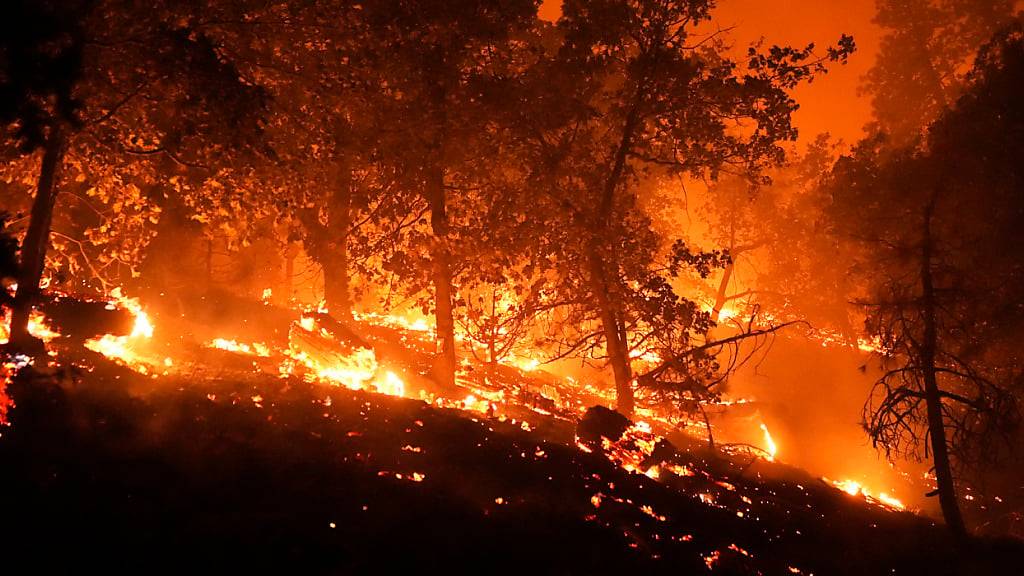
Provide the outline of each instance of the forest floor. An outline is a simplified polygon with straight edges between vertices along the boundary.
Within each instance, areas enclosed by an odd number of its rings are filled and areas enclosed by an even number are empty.
[[[0,428],[0,536],[5,574],[82,572],[147,573],[181,572],[390,573],[407,570],[423,573],[506,573],[603,574],[652,569],[680,574],[1003,574],[1023,556],[1024,546],[1016,541],[979,539],[968,552],[958,553],[944,529],[929,519],[863,502],[795,469],[758,459],[742,459],[684,447],[665,450],[657,478],[625,470],[597,448],[580,447],[560,423],[535,413],[530,425],[513,418],[432,405],[422,401],[312,383],[301,378],[229,371],[147,377],[87,351],[50,369],[23,369],[7,389],[17,404],[9,413],[12,426]]]

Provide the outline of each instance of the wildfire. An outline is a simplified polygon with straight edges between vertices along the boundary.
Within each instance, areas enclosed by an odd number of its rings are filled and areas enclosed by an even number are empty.
[[[33,310],[30,316],[28,326],[28,330],[31,335],[45,342],[49,342],[55,338],[59,337],[60,333],[51,328],[48,321],[43,313],[37,310]],[[4,317],[3,321],[0,325],[0,344],[5,344],[9,341],[10,335],[10,315]]]
[[[404,316],[388,314],[364,313],[360,314],[353,314],[356,319],[391,328],[398,328],[410,331],[428,333],[433,335],[434,330],[429,321],[423,317],[411,319]]]
[[[216,338],[207,344],[208,347],[248,355],[252,355],[262,357],[269,357],[271,354],[270,349],[266,344],[258,342],[250,344],[242,343],[232,340],[221,338]]]
[[[112,299],[107,305],[107,309],[127,309],[133,316],[134,320],[131,332],[126,336],[107,334],[86,341],[84,346],[142,374],[151,374],[156,366],[162,365],[165,369],[173,365],[173,361],[168,357],[161,360],[150,356],[140,351],[153,338],[154,326],[138,299],[125,297],[119,288],[115,288],[110,295]]]
[[[383,380],[375,383],[376,388],[379,393],[394,396],[405,396],[405,382],[393,372],[387,371],[384,376]]]
[[[831,480],[827,478],[823,478],[823,480],[851,496],[861,496],[867,501],[888,508],[898,510],[905,510],[905,505],[899,500],[891,496],[884,492],[874,494],[869,491],[859,482],[849,479],[838,481]]]
[[[760,423],[760,427],[763,433],[765,448],[767,455],[766,459],[769,461],[774,461],[778,450],[778,448],[767,427],[764,423]]]
[[[303,316],[294,325],[291,345],[283,352],[286,357],[280,368],[280,373],[286,376],[292,374],[291,365],[298,364],[309,370],[307,377],[314,380],[355,390],[375,389],[378,393],[403,397],[407,393],[405,382],[392,371],[381,372],[374,350],[357,346],[343,353],[342,344],[328,331],[319,325],[314,316]],[[253,353],[259,355],[259,349],[260,344],[252,344]],[[238,344],[228,340],[225,344]]]

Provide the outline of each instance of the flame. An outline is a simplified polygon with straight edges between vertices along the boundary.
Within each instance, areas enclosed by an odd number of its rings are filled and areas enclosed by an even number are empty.
[[[135,312],[135,318],[132,331],[129,337],[132,338],[143,338],[147,339],[152,338],[154,329],[153,325],[149,319],[148,315],[140,309]]]
[[[405,396],[405,382],[393,372],[387,370],[382,382],[377,382],[375,385],[378,392],[382,394],[401,397]]]
[[[541,361],[535,358],[513,358],[507,362],[525,372],[530,372],[535,370],[541,365]]]
[[[841,490],[852,496],[855,496],[861,493],[862,487],[858,482],[851,480],[842,480],[844,481],[835,482],[834,485]]]
[[[719,322],[725,322],[740,315],[740,311],[734,307],[728,306],[724,306],[719,312]]]
[[[125,297],[118,286],[110,294],[111,301],[106,306],[109,310],[122,309],[128,310],[133,316],[133,326],[129,335],[123,336],[108,334],[85,341],[85,347],[135,371],[148,376],[161,365],[166,368],[173,366],[173,361],[169,358],[156,358],[141,351],[153,337],[154,325],[138,299]]]
[[[763,433],[764,438],[765,448],[767,455],[766,459],[769,461],[774,461],[778,450],[777,445],[773,439],[767,427],[764,423],[760,423],[760,427]]]
[[[246,355],[252,355],[262,357],[269,357],[271,354],[270,349],[266,344],[258,342],[250,344],[242,343],[232,340],[221,338],[216,338],[206,345],[207,347],[214,348]]]
[[[307,377],[313,380],[334,385],[340,385],[355,390],[365,390],[378,373],[379,366],[373,349],[359,347],[346,354],[341,353],[341,342],[336,342],[329,332],[320,327],[314,316],[303,316],[294,325],[303,330],[317,335],[337,344],[337,353],[311,355],[294,342],[284,353],[286,357],[279,370],[283,376],[292,374],[291,362],[298,363],[310,371]],[[385,374],[383,380],[375,385],[379,392],[400,396],[404,395],[404,384],[398,376]]]
[[[903,502],[887,493],[883,492],[875,494],[866,489],[862,484],[856,481],[849,479],[838,481],[831,480],[827,478],[823,478],[823,480],[851,496],[861,496],[867,501],[881,506],[887,508],[897,510],[905,510],[906,506]]]
[[[29,334],[47,343],[60,336],[60,333],[50,327],[49,322],[43,313],[37,310],[33,310],[30,315],[28,326]],[[10,324],[11,320],[10,315],[5,315],[2,322],[0,322],[0,344],[4,344],[8,343],[10,336]]]
[[[327,364],[313,358],[303,351],[289,350],[284,353],[289,357],[311,370],[312,379],[336,385],[341,385],[354,390],[365,389],[365,384],[375,376],[378,366],[374,352],[368,349],[358,349],[349,355],[338,355],[335,362]]]
[[[357,313],[353,315],[357,320],[365,321],[382,326],[393,328],[398,328],[411,331],[428,333],[433,336],[434,329],[430,322],[424,317],[414,318],[391,314],[361,313]]]

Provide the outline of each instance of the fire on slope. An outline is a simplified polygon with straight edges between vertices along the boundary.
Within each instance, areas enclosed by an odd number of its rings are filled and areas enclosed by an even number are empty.
[[[464,371],[458,379],[459,386],[465,390],[464,396],[449,397],[412,389],[393,366],[382,365],[372,346],[345,338],[323,324],[327,311],[322,308],[315,311],[305,311],[289,328],[288,347],[224,337],[211,339],[206,347],[268,361],[252,367],[259,372],[276,365],[277,375],[283,378],[298,376],[312,382],[403,397],[414,397],[436,405],[502,418],[512,410],[526,411],[544,417],[574,420],[594,401],[611,404],[606,392],[566,376],[562,395],[564,411],[555,413],[532,402],[525,404],[522,396],[485,377],[482,381],[469,378]],[[134,319],[131,332],[125,335],[106,334],[86,341],[85,346],[141,374],[156,378],[185,362],[156,354],[153,340],[155,329],[149,315],[138,299],[126,297],[119,289],[111,293],[108,307],[128,310]],[[681,425],[678,421],[651,409],[640,410],[643,417],[656,425],[639,422],[630,429],[622,441],[604,446],[606,453],[623,469],[658,479],[665,471],[675,476],[694,475],[693,468],[667,463],[650,464],[655,445],[664,438],[653,429],[668,430]],[[839,482],[825,480],[840,490],[874,504],[897,510],[905,508],[902,503],[885,492],[874,492],[850,480]],[[404,320],[397,316],[364,315],[359,322],[422,334],[429,337],[432,332],[419,320]],[[761,444],[752,454],[772,463],[779,454],[779,447],[765,423],[760,422]],[[32,334],[46,341],[58,336],[40,312],[32,316]],[[540,364],[538,351],[535,357],[510,359],[510,364],[526,372]],[[747,403],[748,399],[726,400],[723,405]],[[704,423],[683,423],[684,427],[703,428]],[[17,368],[5,366],[5,373],[12,373]],[[574,391],[584,396],[570,397]],[[463,366],[473,372],[473,366]]]

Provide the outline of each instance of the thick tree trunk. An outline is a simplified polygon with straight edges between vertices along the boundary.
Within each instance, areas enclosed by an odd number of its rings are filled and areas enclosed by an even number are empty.
[[[607,352],[614,376],[616,391],[616,410],[630,418],[634,409],[633,380],[627,335],[620,311],[613,300],[609,285],[608,270],[601,254],[600,243],[609,233],[609,222],[614,212],[616,191],[621,183],[632,141],[641,121],[640,106],[646,92],[642,83],[636,87],[630,109],[625,120],[621,137],[611,159],[610,170],[604,183],[597,212],[594,221],[587,256],[588,275],[605,339]],[[607,257],[613,264],[618,260],[613,248]]]
[[[21,263],[10,331],[10,342],[13,347],[29,350],[34,340],[28,332],[28,325],[31,312],[40,292],[40,283],[45,264],[54,207],[58,192],[58,182],[65,149],[65,138],[58,122],[52,129],[48,137],[41,165],[36,194],[32,206],[29,226],[21,248]]]
[[[922,312],[924,327],[924,333],[919,349],[920,360],[923,376],[928,426],[940,505],[946,524],[960,542],[964,542],[968,536],[958,503],[948,450],[940,391],[937,380],[936,360],[937,338],[935,293],[931,269],[932,253],[931,222],[932,208],[930,204],[925,213],[922,244],[922,258],[920,274],[922,289]]]
[[[438,360],[437,375],[442,385],[454,386],[457,362],[452,299],[453,293],[453,285],[448,244],[448,223],[443,168],[438,162],[432,169],[431,177],[427,187],[427,199],[430,207],[433,238],[431,244],[432,274],[435,291],[435,312],[437,339],[440,347]]]
[[[591,247],[588,254],[591,289],[594,295],[604,335],[609,362],[613,371],[616,393],[616,410],[627,417],[631,417],[634,411],[633,380],[628,348],[619,314],[616,309],[608,287],[605,268],[597,247]]]
[[[431,78],[429,120],[431,136],[425,173],[426,177],[424,195],[430,211],[432,236],[429,249],[431,258],[437,344],[439,348],[434,371],[440,385],[451,388],[455,386],[455,374],[458,363],[456,351],[455,330],[453,311],[453,281],[450,248],[448,244],[449,223],[446,205],[445,166],[445,153],[448,131],[448,87],[457,81],[448,76],[445,52],[440,50],[434,55],[436,68],[429,69],[427,77]]]
[[[352,182],[351,168],[344,162],[340,169],[340,177],[332,195],[328,208],[327,245],[321,253],[325,284],[325,296],[328,307],[336,318],[351,319],[352,307],[349,272],[349,260],[347,241],[351,222]]]

